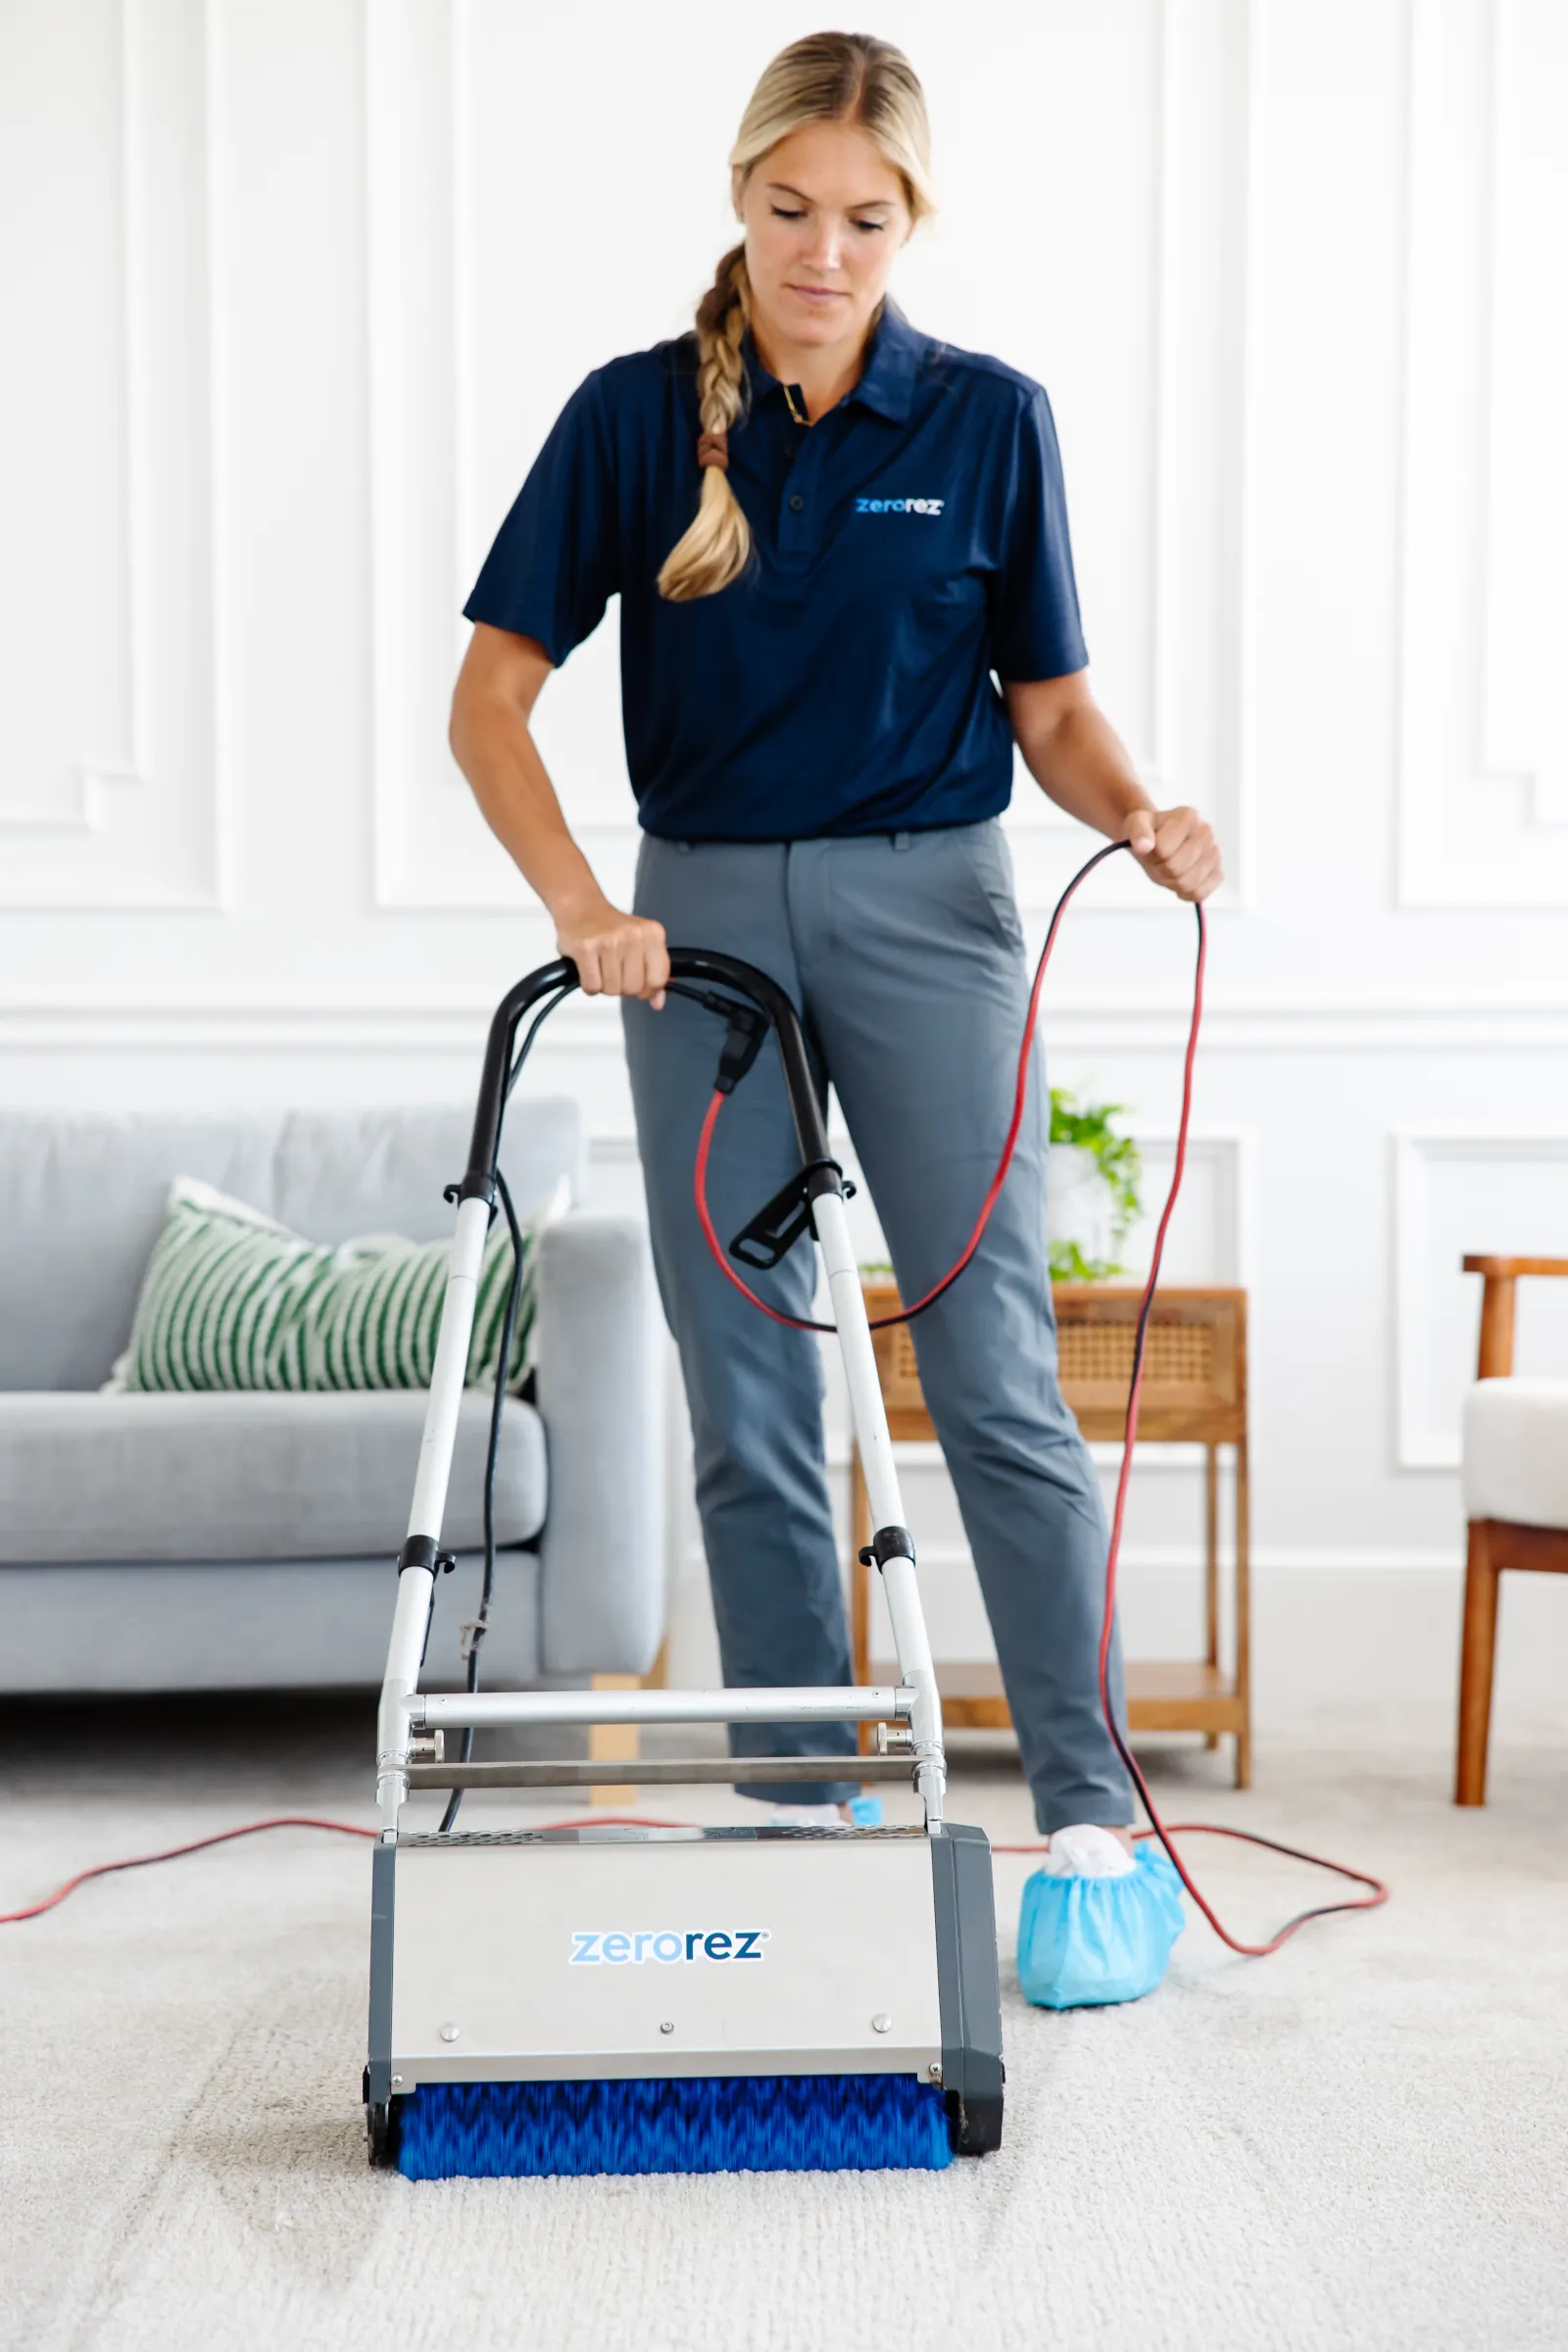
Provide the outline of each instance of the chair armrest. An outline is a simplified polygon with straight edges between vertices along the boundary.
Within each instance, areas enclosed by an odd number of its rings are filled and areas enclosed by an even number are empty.
[[[1462,1259],[1463,1271],[1482,1274],[1484,1282],[1477,1371],[1478,1380],[1508,1376],[1512,1371],[1515,1332],[1516,1279],[1521,1276],[1568,1276],[1568,1259],[1528,1256],[1468,1254]]]
[[[645,1229],[631,1218],[582,1211],[547,1225],[539,1238],[536,1403],[545,1429],[549,1465],[547,1515],[541,1543],[540,1661],[544,1673],[647,1672],[662,1639],[666,1600],[662,1388],[662,1335]]]

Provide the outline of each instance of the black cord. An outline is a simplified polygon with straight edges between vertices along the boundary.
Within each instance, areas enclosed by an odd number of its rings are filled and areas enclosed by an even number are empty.
[[[513,1271],[504,1317],[492,1405],[483,1491],[483,1526],[484,1557],[480,1601],[476,1617],[467,1628],[466,1691],[474,1694],[479,1690],[480,1648],[488,1629],[496,1563],[494,1494],[500,1438],[516,1321],[520,1300],[524,1258],[521,1232],[508,1185],[498,1167],[495,1179],[513,1244]],[[464,1791],[454,1788],[439,1826],[440,1835],[449,1832],[456,1822]],[[474,1727],[468,1726],[463,1732],[461,1761],[466,1764],[471,1760]]]
[[[497,1190],[510,1231],[513,1254],[512,1277],[504,1319],[492,1408],[483,1489],[484,1562],[478,1613],[466,1630],[466,1691],[476,1693],[479,1687],[481,1642],[489,1629],[489,1613],[493,1596],[496,1550],[494,1516],[494,1494],[502,1421],[523,1273],[523,1247],[520,1229],[507,1182],[498,1164],[495,1171]],[[509,1102],[542,1024],[571,991],[570,983],[540,1004],[517,1049],[507,1083],[506,1098]],[[438,1835],[452,1831],[461,1806],[463,1789],[453,1789],[441,1820]],[[473,1727],[464,1729],[460,1760],[466,1764],[472,1759]]]
[[[508,1079],[504,1101],[509,1102],[538,1034],[545,1021],[574,990],[576,982],[567,982],[539,1005],[517,1049]]]

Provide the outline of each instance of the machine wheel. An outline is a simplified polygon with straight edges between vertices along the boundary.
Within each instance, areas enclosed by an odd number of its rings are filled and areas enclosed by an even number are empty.
[[[976,2098],[949,2092],[946,2101],[951,2144],[956,2155],[962,2157],[982,2156],[996,2151],[1003,2141],[1004,2094],[1000,2082],[995,2094]]]
[[[384,2102],[372,2102],[369,2097],[368,2068],[363,2078],[362,2095],[365,2105],[368,2162],[373,2169],[395,2169],[397,2155],[401,2100],[392,2097]]]
[[[368,2104],[366,2109],[368,2161],[373,2169],[394,2169],[396,2161],[396,2120],[393,2101],[380,2104]]]

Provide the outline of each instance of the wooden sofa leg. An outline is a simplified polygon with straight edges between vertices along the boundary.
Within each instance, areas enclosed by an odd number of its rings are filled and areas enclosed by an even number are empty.
[[[594,1761],[637,1758],[639,1751],[639,1732],[636,1724],[618,1725],[595,1724],[589,1729],[589,1757]],[[632,1786],[606,1784],[590,1788],[591,1804],[625,1807],[635,1802],[636,1788]],[[643,1687],[642,1677],[621,1673],[597,1673],[590,1679],[595,1691],[614,1691],[636,1690]]]
[[[1455,1803],[1460,1806],[1482,1807],[1486,1800],[1489,1733],[1493,1692],[1499,1567],[1492,1558],[1489,1521],[1469,1523],[1459,1693]]]

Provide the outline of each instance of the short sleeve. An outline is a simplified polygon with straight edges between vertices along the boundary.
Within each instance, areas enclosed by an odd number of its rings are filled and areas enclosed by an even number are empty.
[[[573,395],[559,417],[500,529],[463,612],[467,619],[535,638],[557,667],[598,625],[610,597],[616,592],[618,532],[612,456],[598,378],[591,374]]]
[[[1082,635],[1059,454],[1050,403],[1038,385],[1018,411],[1011,449],[998,564],[990,583],[990,641],[993,668],[1004,681],[1028,681],[1062,676],[1082,669],[1089,660]]]

